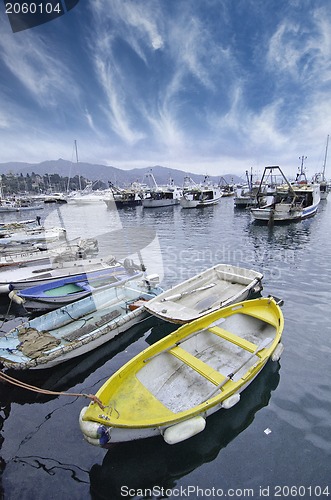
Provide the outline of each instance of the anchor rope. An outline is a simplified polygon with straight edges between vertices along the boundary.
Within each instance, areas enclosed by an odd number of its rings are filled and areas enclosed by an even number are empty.
[[[0,379],[1,379],[11,384],[19,387],[25,389],[42,394],[49,395],[53,395],[75,397],[82,397],[87,398],[97,404],[102,409],[106,408],[104,406],[97,396],[92,394],[78,393],[70,393],[59,391],[53,391],[37,387],[18,380],[12,377],[5,373],[0,371]]]

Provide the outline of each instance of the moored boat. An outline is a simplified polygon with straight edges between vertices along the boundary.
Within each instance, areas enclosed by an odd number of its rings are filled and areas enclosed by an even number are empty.
[[[151,298],[161,291],[158,287],[152,287],[144,278],[140,277],[136,280],[100,291],[87,297],[28,321],[11,330],[0,338],[0,363],[3,367],[20,370],[49,368],[89,352],[112,339],[138,322],[146,313],[141,303]]]
[[[46,261],[50,263],[53,262],[58,262],[62,260],[71,261],[84,258],[98,253],[98,241],[94,238],[83,239],[78,238],[65,244],[55,244],[55,246],[46,245],[46,249],[43,244],[39,245],[36,243],[28,244],[20,243],[2,246],[0,241],[0,250],[2,255],[0,257],[0,267],[30,265]]]
[[[300,180],[299,176],[295,183],[289,183],[279,166],[273,166],[271,167],[266,167],[261,182],[261,187],[268,176],[270,178],[280,174],[283,178],[283,183],[270,188],[268,195],[271,200],[265,204],[264,200],[261,204],[261,199],[265,200],[265,193],[262,194],[261,189],[257,194],[258,206],[251,209],[251,214],[256,221],[265,222],[271,224],[276,223],[298,221],[314,216],[317,212],[320,200],[320,187],[318,183],[309,183],[305,180]]]
[[[180,200],[180,204],[182,208],[190,208],[203,207],[217,204],[220,200],[223,195],[221,188],[210,183],[208,176],[205,176],[204,181],[200,184],[196,184],[191,178],[186,176],[184,180],[183,195]]]
[[[142,186],[138,183],[134,183],[128,188],[122,189],[115,186],[109,182],[109,186],[113,195],[113,199],[104,199],[105,202],[108,208],[113,208],[115,203],[116,208],[132,207],[141,205],[144,197],[144,190]]]
[[[142,201],[142,206],[145,208],[154,208],[171,206],[178,205],[180,201],[182,194],[182,189],[174,184],[174,182],[171,178],[169,182],[166,186],[159,186],[156,182],[155,178],[151,172],[146,174],[146,178],[149,180],[152,185],[150,189],[146,189],[144,197]]]
[[[42,226],[33,228],[24,228],[18,231],[14,232],[9,231],[7,232],[2,231],[0,235],[0,245],[10,244],[15,243],[28,243],[32,242],[45,241],[49,242],[58,240],[65,237],[66,231],[63,227],[56,227],[46,228]]]
[[[116,262],[115,257],[111,255],[107,257],[97,258],[78,258],[74,261],[70,260],[54,259],[52,263],[38,263],[34,265],[28,265],[24,267],[10,267],[0,272],[0,293],[6,293],[14,288],[18,290],[24,289],[33,286],[51,282],[55,279],[62,278],[69,276],[76,276],[85,273],[111,268]]]
[[[241,393],[261,371],[269,359],[275,361],[279,359],[283,349],[281,342],[284,320],[280,307],[273,298],[260,298],[232,305],[185,325],[141,352],[110,377],[96,393],[97,401],[83,408],[79,417],[80,428],[85,438],[90,444],[106,448],[115,442],[128,441],[162,435],[167,444],[174,444],[186,440],[204,430],[208,416],[221,409],[229,409],[239,402]]]
[[[50,281],[50,282],[19,290],[14,289],[9,293],[9,297],[13,300],[22,304],[25,309],[30,312],[44,312],[59,308],[88,296],[98,291],[112,287],[116,287],[129,281],[137,278],[142,275],[142,271],[125,268],[121,263],[115,263],[112,267],[94,272],[81,274],[76,276],[70,276]]]
[[[200,273],[164,292],[147,303],[146,308],[150,313],[164,320],[175,323],[185,323],[194,320],[222,307],[224,307],[233,303],[242,301],[259,293],[262,289],[262,283],[263,275],[256,271],[226,264],[219,264]]]

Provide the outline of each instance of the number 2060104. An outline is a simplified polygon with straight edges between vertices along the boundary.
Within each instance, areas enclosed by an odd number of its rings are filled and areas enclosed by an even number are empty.
[[[274,496],[283,498],[288,497],[292,498],[295,497],[306,497],[304,498],[310,497],[314,498],[326,496],[327,498],[330,494],[328,485],[324,487],[318,486],[274,486]]]
[[[63,12],[61,3],[41,2],[37,3],[33,2],[29,3],[25,2],[22,3],[18,2],[8,2],[5,4],[6,14],[51,14],[55,13],[60,14]]]

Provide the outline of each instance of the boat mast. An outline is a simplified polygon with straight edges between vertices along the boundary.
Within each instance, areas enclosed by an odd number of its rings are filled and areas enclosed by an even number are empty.
[[[76,164],[78,165],[79,162],[78,157],[77,140],[74,140],[75,151],[76,157]],[[81,183],[81,177],[79,171],[78,173],[79,183],[79,187],[80,191],[82,190]]]
[[[324,161],[322,175],[322,181],[325,181],[325,171],[327,158],[328,150],[329,135],[327,135],[327,138],[326,147]]]
[[[306,182],[307,182],[306,175],[304,171],[304,160],[307,159],[307,156],[302,156],[298,158],[301,160],[300,172],[297,175],[296,181],[299,182],[303,180]]]

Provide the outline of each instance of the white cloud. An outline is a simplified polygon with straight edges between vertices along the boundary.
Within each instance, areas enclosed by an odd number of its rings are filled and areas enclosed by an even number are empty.
[[[28,90],[33,98],[41,107],[58,106],[59,96],[63,101],[77,99],[77,88],[68,67],[65,62],[62,62],[59,54],[52,50],[52,43],[31,31],[25,31],[21,33],[6,35],[0,38],[1,59],[15,78]]]

